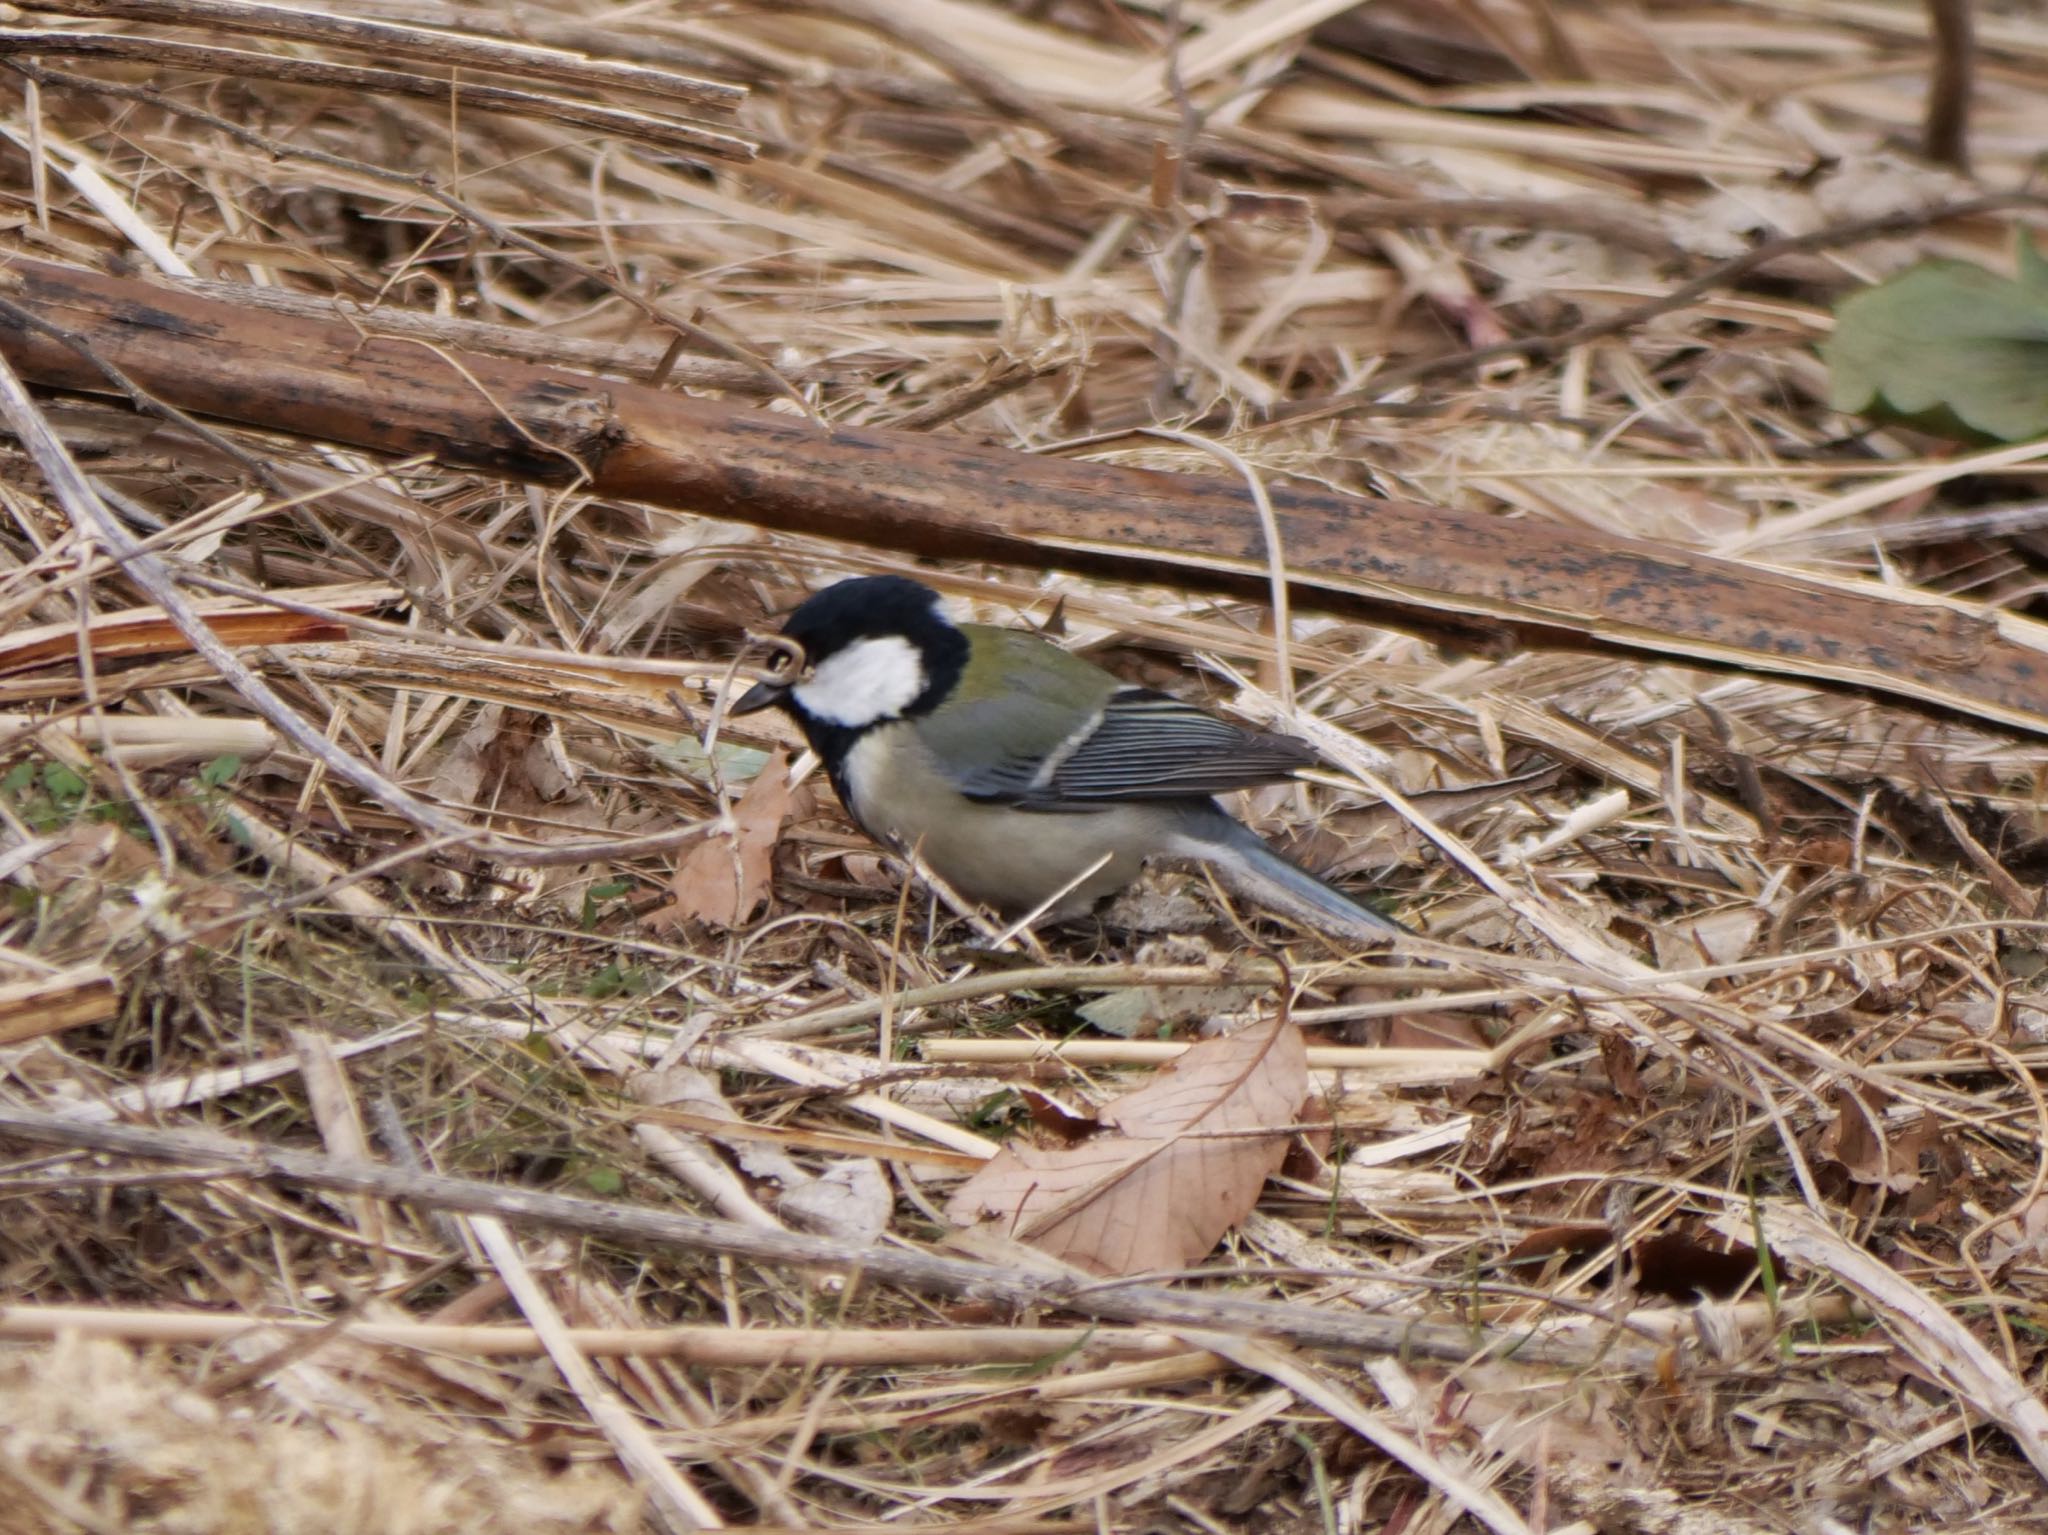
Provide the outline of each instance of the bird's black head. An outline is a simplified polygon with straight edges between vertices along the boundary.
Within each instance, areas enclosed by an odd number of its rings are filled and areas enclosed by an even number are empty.
[[[841,748],[870,726],[930,710],[953,689],[967,661],[968,640],[940,609],[938,593],[909,578],[891,575],[849,579],[822,590],[800,605],[785,623],[781,635],[793,647],[780,674],[756,685],[731,708],[736,715],[780,705],[795,717],[815,747],[830,760],[833,744]]]

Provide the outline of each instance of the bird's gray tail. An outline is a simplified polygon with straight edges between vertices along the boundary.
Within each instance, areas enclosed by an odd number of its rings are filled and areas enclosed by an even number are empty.
[[[1213,822],[1205,821],[1191,841],[1207,845],[1187,851],[1211,868],[1225,889],[1287,919],[1331,936],[1374,942],[1412,933],[1411,929],[1364,906],[1273,850],[1255,833],[1218,809]]]

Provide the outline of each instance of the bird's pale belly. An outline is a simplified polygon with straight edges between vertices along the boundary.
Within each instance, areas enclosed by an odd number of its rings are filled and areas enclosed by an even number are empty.
[[[1059,899],[1050,914],[1062,918],[1085,915],[1098,901],[1131,883],[1145,858],[1160,850],[1152,818],[1123,805],[1083,814],[1043,814],[965,799],[931,764],[920,743],[909,730],[878,730],[862,738],[848,753],[840,778],[848,810],[872,838],[915,855],[962,897],[1010,913],[1032,910],[1078,879],[1074,889]],[[1108,861],[1092,874],[1087,872],[1107,855]]]

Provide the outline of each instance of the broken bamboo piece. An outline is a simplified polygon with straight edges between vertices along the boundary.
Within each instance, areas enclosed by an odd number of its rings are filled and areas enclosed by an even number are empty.
[[[1750,564],[1581,529],[1276,483],[1269,489],[1280,548],[1269,549],[1252,496],[1241,482],[1036,456],[950,437],[846,426],[378,335],[374,314],[330,322],[258,311],[185,288],[16,257],[0,273],[0,349],[27,380],[51,387],[119,394],[110,367],[149,395],[186,412],[391,454],[427,453],[449,465],[911,554],[1066,568],[1097,576],[1247,596],[1265,592],[1271,564],[1283,564],[1298,603],[1480,645],[1591,649],[1744,669],[1889,696],[2034,733],[2048,733],[2048,626],[1942,596]]]

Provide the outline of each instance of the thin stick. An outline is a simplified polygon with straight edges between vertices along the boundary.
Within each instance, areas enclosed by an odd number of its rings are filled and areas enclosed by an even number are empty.
[[[1160,1330],[1099,1327],[933,1328],[774,1328],[737,1330],[720,1325],[635,1328],[566,1327],[560,1336],[588,1357],[670,1358],[705,1367],[834,1367],[975,1365],[1035,1362],[1075,1352],[1124,1358],[1166,1358],[1189,1353],[1174,1335]],[[227,1315],[152,1308],[23,1304],[0,1307],[0,1339],[47,1340],[67,1333],[148,1343],[213,1345],[253,1332],[328,1333],[333,1341],[478,1357],[533,1357],[547,1350],[534,1327],[506,1324],[458,1324],[350,1319],[337,1328],[323,1319]]]
[[[69,1146],[219,1168],[221,1175],[376,1196],[632,1242],[652,1242],[767,1264],[820,1264],[859,1271],[867,1278],[923,1293],[952,1295],[1022,1307],[1052,1307],[1139,1325],[1200,1328],[1273,1337],[1308,1346],[1366,1355],[1393,1352],[1461,1362],[1488,1355],[1539,1365],[1581,1369],[1598,1363],[1633,1372],[1654,1372],[1667,1352],[1610,1337],[1559,1341],[1531,1329],[1504,1330],[1358,1314],[1133,1283],[1096,1283],[1080,1277],[985,1264],[894,1248],[872,1248],[794,1232],[768,1232],[653,1208],[597,1201],[367,1163],[346,1164],[319,1154],[187,1132],[73,1122],[39,1111],[0,1105],[0,1131],[37,1144]]]

